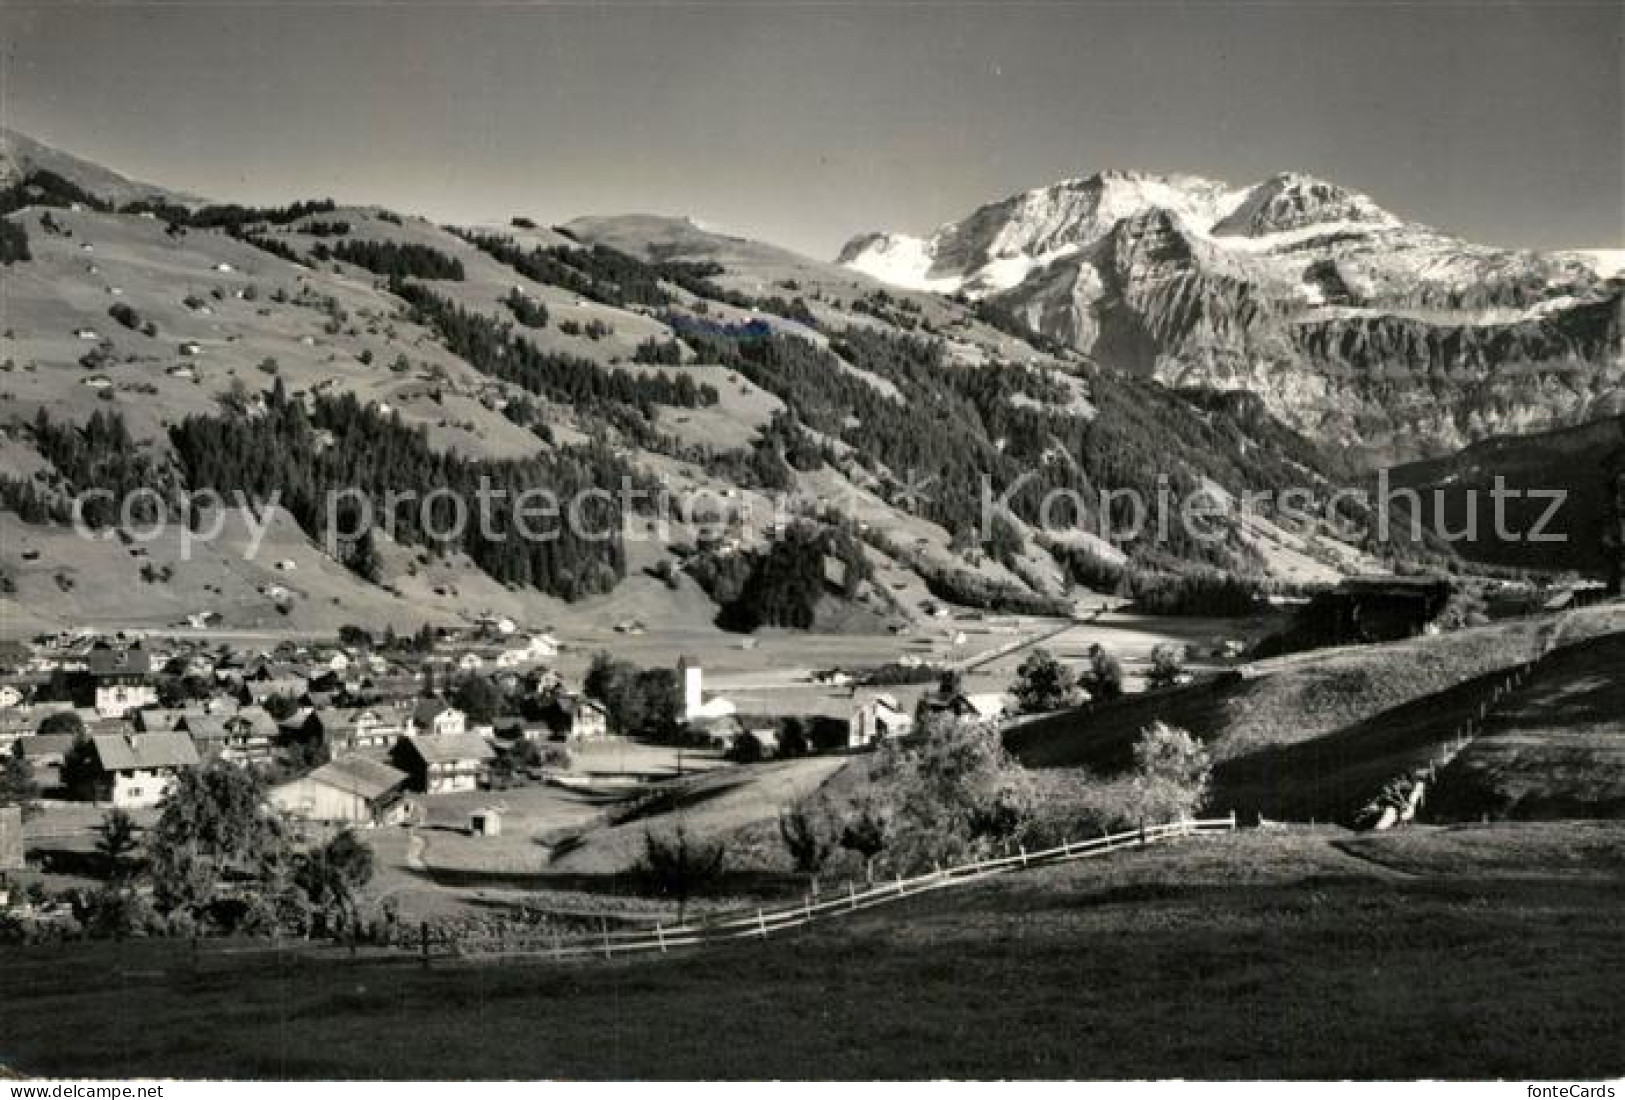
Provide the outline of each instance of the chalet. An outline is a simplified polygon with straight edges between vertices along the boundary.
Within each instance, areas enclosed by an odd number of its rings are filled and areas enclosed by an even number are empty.
[[[542,708],[540,717],[555,739],[577,741],[598,740],[607,737],[609,732],[607,712],[602,704],[588,697],[557,693]]]
[[[86,674],[90,699],[98,716],[109,718],[122,717],[130,711],[157,704],[157,690],[151,679],[152,666],[149,654],[139,645],[126,648],[115,647],[103,642],[97,642],[86,655]]]
[[[367,757],[344,753],[305,776],[273,787],[267,795],[271,804],[289,815],[311,821],[360,825],[395,825],[406,819],[410,808],[403,795],[410,777],[403,771]]]
[[[465,713],[439,699],[426,699],[419,701],[412,714],[410,725],[411,731],[417,734],[445,737],[456,737],[467,733]]]
[[[307,731],[314,734],[334,755],[361,750],[387,750],[409,731],[406,714],[396,709],[379,706],[350,708],[320,707],[312,711]]]
[[[391,761],[409,775],[411,788],[430,793],[442,793],[476,790],[486,777],[494,751],[483,739],[467,734],[450,735],[405,736],[396,744]]]
[[[191,738],[182,732],[123,736],[106,735],[90,738],[98,769],[96,799],[119,808],[141,808],[154,806],[162,799],[180,770],[198,765],[199,759]]]
[[[185,720],[182,731],[191,738],[203,758],[218,758],[232,763],[247,764],[270,761],[280,732],[276,721],[261,707],[244,707],[233,715],[207,715]]]

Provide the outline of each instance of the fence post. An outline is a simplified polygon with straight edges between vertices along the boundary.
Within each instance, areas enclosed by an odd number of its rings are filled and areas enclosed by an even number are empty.
[[[757,914],[759,933],[765,939],[768,933],[762,909],[758,907]]]
[[[420,951],[421,965],[426,969],[430,966],[429,928],[427,921],[421,921],[420,926]]]
[[[601,930],[603,943],[604,955],[606,959],[612,958],[612,949],[608,927],[607,917],[601,919]]]
[[[906,889],[903,877],[899,871],[896,878],[896,884],[897,892],[900,896],[906,894]]]
[[[857,906],[855,884],[853,880],[849,879],[849,910],[855,910]]]
[[[1236,811],[1232,808],[1229,812],[1229,830],[1234,831],[1237,827]]]
[[[1147,836],[1146,827],[1143,820],[1139,823],[1138,837],[1139,845],[1143,847],[1147,844]]]
[[[660,950],[663,955],[666,951],[666,946],[662,924],[657,921],[656,934]]]
[[[1022,866],[1025,867],[1028,865],[1028,856],[1023,842],[1018,845]]]

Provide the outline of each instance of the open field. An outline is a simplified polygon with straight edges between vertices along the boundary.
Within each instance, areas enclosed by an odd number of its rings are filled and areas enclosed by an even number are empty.
[[[1340,831],[1252,831],[1004,878],[771,940],[630,963],[417,965],[343,958],[342,951],[204,952],[194,963],[184,946],[156,942],[6,949],[0,1000],[0,1062],[20,1072],[50,1075],[299,1078],[1167,1078],[1602,1078],[1625,1071],[1617,993],[1625,956],[1615,925],[1625,891],[1618,867],[1619,826],[1584,824],[1571,833],[1586,856],[1551,871],[1552,825],[1417,831],[1351,855]]]
[[[1518,620],[1395,643],[1307,653],[1245,666],[1242,677],[1156,693],[1132,695],[1110,704],[1052,715],[1018,727],[1008,740],[1023,762],[1035,767],[1083,767],[1112,772],[1131,761],[1133,744],[1147,724],[1159,719],[1184,728],[1208,743],[1220,762],[1269,748],[1309,741],[1538,655],[1557,619]]]

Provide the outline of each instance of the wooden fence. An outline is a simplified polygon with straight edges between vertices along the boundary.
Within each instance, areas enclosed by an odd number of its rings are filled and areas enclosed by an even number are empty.
[[[609,931],[585,935],[518,933],[433,936],[425,923],[415,950],[425,966],[435,957],[474,959],[522,958],[567,960],[663,953],[674,949],[741,939],[759,938],[891,903],[919,894],[953,888],[1025,868],[1055,865],[1210,832],[1230,832],[1237,828],[1234,812],[1225,818],[1189,820],[1149,826],[1031,852],[1018,847],[1016,853],[943,868],[909,878],[901,877],[860,887],[850,882],[845,890],[775,908],[740,910],[669,926],[657,925],[653,930]]]

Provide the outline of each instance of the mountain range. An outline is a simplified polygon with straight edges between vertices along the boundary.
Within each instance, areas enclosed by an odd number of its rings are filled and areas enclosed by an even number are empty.
[[[1448,561],[1448,547],[1376,544],[1270,513],[1224,517],[1217,541],[1102,529],[1100,514],[1041,515],[1044,496],[1125,489],[1220,495],[1350,486],[1396,458],[1450,458],[1461,444],[1531,427],[1568,431],[1618,408],[1620,282],[1596,256],[1520,253],[1466,245],[1390,216],[1365,197],[1296,175],[1241,190],[1201,179],[1112,174],[1065,182],[991,205],[926,239],[862,237],[833,264],[666,216],[593,217],[549,228],[520,213],[501,226],[442,226],[404,212],[317,199],[269,208],[210,201],[141,183],[14,133],[0,133],[0,280],[0,624],[13,631],[90,622],[144,627],[200,620],[251,629],[459,621],[500,608],[536,622],[616,622],[630,627],[898,629],[945,605],[1063,614],[1094,593],[1130,594],[1152,609],[1220,612],[1244,605],[1259,584],[1322,584],[1349,573]],[[678,516],[670,539],[638,537],[657,517],[624,510],[616,539],[518,548],[478,536],[438,539],[417,522],[336,553],[319,500],[341,486],[380,502],[389,488],[464,490],[483,477],[510,487],[642,485],[705,495],[710,513]],[[239,553],[255,532],[233,527],[218,546],[191,545],[176,531],[137,543],[124,516],[94,515],[101,539],[74,536],[69,505],[76,493],[212,490],[270,503],[257,557]],[[772,496],[798,494],[795,534]],[[1537,564],[1592,567],[1595,554]],[[988,528],[983,489],[1002,501]]]
[[[991,203],[923,238],[892,234],[860,235],[841,251],[839,262],[894,284],[967,297],[996,307],[1048,339],[1171,385],[1246,390],[1289,425],[1382,462],[1439,456],[1492,436],[1565,427],[1625,411],[1625,373],[1620,354],[1623,251],[1546,253],[1473,244],[1391,214],[1366,195],[1302,174],[1287,172],[1241,188],[1199,177],[1109,171],[1036,189]]]

